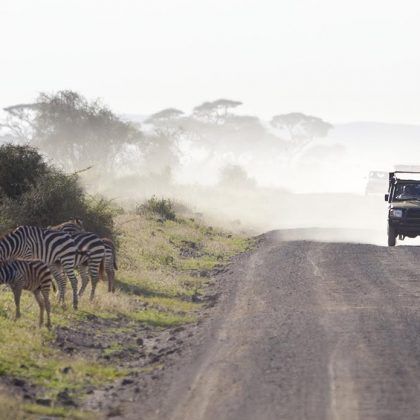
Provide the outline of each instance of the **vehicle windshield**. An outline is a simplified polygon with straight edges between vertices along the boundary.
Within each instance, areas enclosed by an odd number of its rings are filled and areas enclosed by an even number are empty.
[[[414,200],[419,200],[420,202],[420,184],[396,184],[393,197],[393,201]]]

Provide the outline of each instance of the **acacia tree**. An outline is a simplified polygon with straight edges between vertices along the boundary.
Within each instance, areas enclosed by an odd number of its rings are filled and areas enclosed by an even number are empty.
[[[184,114],[184,112],[178,109],[174,108],[166,108],[156,113],[151,115],[145,122],[154,126],[155,133],[160,136],[177,139],[182,132],[182,127],[181,129],[180,122],[181,118]]]
[[[276,128],[288,131],[289,141],[289,153],[295,157],[311,142],[316,138],[323,138],[327,136],[329,132],[334,126],[318,117],[308,115],[301,113],[288,113],[274,116],[271,121],[271,125]]]
[[[184,114],[184,112],[178,109],[174,108],[166,108],[164,109],[151,115],[146,121],[146,122],[155,124],[161,122],[172,121],[180,117]]]
[[[226,122],[232,114],[230,112],[232,109],[242,105],[242,102],[226,99],[219,99],[212,102],[205,102],[200,105],[195,107],[193,111],[193,115],[197,118],[205,121],[211,123],[218,124],[222,124]]]
[[[112,168],[113,161],[118,149],[122,144],[139,142],[142,137],[140,131],[129,123],[121,121],[110,109],[98,100],[90,102],[80,94],[69,90],[64,90],[54,94],[41,93],[34,104],[18,105],[4,109],[13,120],[13,125],[9,124],[11,131],[15,133],[18,140],[25,140],[37,146],[65,168],[69,170],[76,170],[90,165],[101,164],[108,169]]]
[[[11,106],[4,109],[6,112],[6,120],[2,123],[0,123],[0,128],[5,128],[11,138],[11,139],[17,142],[26,143],[31,141],[34,129],[33,122],[35,113],[37,109],[37,104],[20,104]]]
[[[323,121],[321,118],[308,115],[301,113],[290,113],[286,114],[277,115],[272,118],[271,125],[277,128],[287,130],[291,141],[303,141],[312,140],[315,138],[327,137],[328,133],[333,127],[330,123]]]

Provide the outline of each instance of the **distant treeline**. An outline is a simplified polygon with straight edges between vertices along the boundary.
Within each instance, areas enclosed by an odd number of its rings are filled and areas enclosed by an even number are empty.
[[[66,90],[51,94],[41,93],[33,103],[16,105],[5,108],[7,118],[0,126],[4,135],[15,144],[29,144],[37,148],[67,172],[78,171],[88,167],[100,168],[100,173],[113,174],[118,173],[146,175],[152,173],[159,174],[167,181],[172,170],[181,164],[185,148],[181,147],[183,143],[199,145],[209,150],[209,154],[219,151],[223,153],[237,154],[258,147],[271,147],[270,154],[276,153],[291,157],[298,153],[315,138],[326,137],[333,126],[320,118],[300,113],[276,114],[268,125],[255,116],[236,114],[235,110],[243,104],[239,101],[224,99],[206,102],[196,106],[189,115],[176,108],[168,108],[155,113],[140,125],[120,118],[99,100],[89,101],[78,93]]]

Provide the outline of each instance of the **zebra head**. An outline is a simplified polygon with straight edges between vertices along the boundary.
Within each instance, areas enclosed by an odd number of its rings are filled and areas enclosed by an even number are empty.
[[[58,231],[62,231],[67,233],[71,235],[75,235],[76,234],[84,231],[84,228],[82,220],[78,218],[73,218],[69,220],[58,225],[52,226],[48,226],[48,229]]]
[[[84,227],[83,220],[79,218],[73,218],[67,223],[72,223],[73,225],[79,229],[79,231],[83,231],[85,230]]]

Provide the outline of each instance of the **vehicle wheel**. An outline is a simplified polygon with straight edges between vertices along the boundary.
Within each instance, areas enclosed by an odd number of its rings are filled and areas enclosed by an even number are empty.
[[[388,225],[388,246],[395,246],[396,244],[396,237],[397,235],[394,228],[392,226]]]

